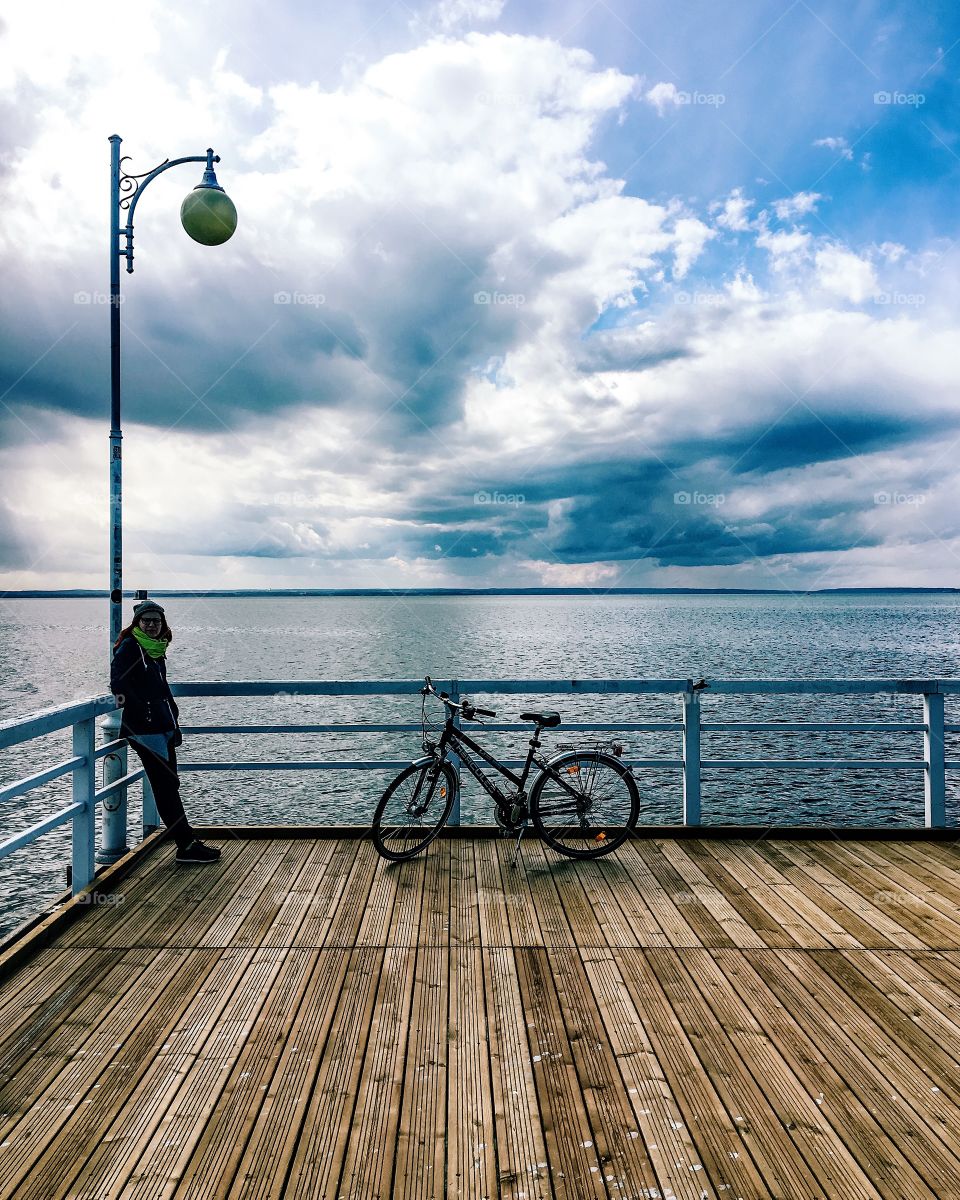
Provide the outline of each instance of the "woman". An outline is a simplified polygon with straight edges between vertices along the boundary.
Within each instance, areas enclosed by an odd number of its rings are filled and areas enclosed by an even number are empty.
[[[141,760],[154,794],[158,813],[177,843],[177,863],[209,863],[219,861],[221,850],[205,845],[197,839],[186,816],[180,796],[175,749],[183,740],[178,724],[178,710],[166,678],[165,654],[173,635],[166,621],[164,609],[153,600],[145,600],[135,606],[132,624],[122,630],[115,645],[111,668],[110,687],[122,709],[120,736],[127,738]]]

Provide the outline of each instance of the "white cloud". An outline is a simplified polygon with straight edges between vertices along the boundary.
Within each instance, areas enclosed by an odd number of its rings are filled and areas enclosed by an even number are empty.
[[[815,265],[820,284],[829,292],[858,304],[877,292],[878,284],[874,269],[871,263],[846,249],[836,245],[828,245],[816,252]]]
[[[697,218],[685,217],[675,221],[674,231],[677,241],[673,273],[675,279],[681,279],[685,277],[690,267],[698,258],[707,242],[716,236],[716,231],[711,229]]]
[[[814,147],[822,147],[836,151],[843,158],[852,162],[854,156],[853,151],[846,139],[841,136],[830,136],[824,138],[818,139],[813,142]]]
[[[752,276],[741,269],[734,279],[726,284],[726,290],[733,301],[752,303],[760,300],[764,297],[761,290],[756,284]]]
[[[787,198],[775,201],[773,205],[777,217],[782,221],[788,220],[803,216],[815,211],[817,204],[823,198],[819,193],[802,191]]]
[[[440,0],[430,14],[438,26],[447,33],[468,24],[494,21],[499,18],[507,0]]]
[[[757,236],[757,245],[769,252],[772,268],[776,271],[782,271],[808,256],[812,236],[808,233],[797,230],[790,232],[783,231],[773,233],[765,229]]]
[[[517,564],[523,569],[532,572],[543,587],[592,587],[606,585],[611,586],[621,573],[621,568],[618,564],[606,563],[593,563],[571,564],[541,560],[527,560]]]
[[[744,196],[741,188],[735,188],[722,203],[722,209],[716,219],[716,224],[733,232],[743,232],[752,228],[748,213],[753,204],[752,200]],[[711,206],[716,210],[720,205]]]
[[[668,108],[682,106],[683,98],[676,87],[672,82],[659,82],[645,93],[645,99],[657,109],[658,114],[662,117]]]
[[[879,245],[877,249],[879,254],[889,263],[894,264],[901,260],[907,253],[907,248],[903,245],[899,243],[889,241],[885,241]]]

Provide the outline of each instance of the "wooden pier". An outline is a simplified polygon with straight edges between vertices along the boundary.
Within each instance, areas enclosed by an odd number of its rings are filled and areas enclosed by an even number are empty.
[[[97,880],[98,894],[79,898],[0,956],[0,1196],[21,1198],[194,1197],[471,1197],[572,1197],[679,1200],[949,1200],[960,1197],[960,849],[951,841],[644,837],[593,864],[562,860],[529,839],[513,864],[514,844],[465,833],[438,841],[417,861],[387,866],[364,838],[222,836],[223,861],[215,867],[175,867],[172,846],[152,840],[131,862]]]

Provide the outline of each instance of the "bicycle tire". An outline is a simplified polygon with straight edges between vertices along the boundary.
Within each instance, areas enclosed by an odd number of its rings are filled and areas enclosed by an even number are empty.
[[[639,810],[639,791],[630,770],[616,757],[602,752],[585,750],[569,752],[551,761],[548,766],[564,780],[563,785],[548,771],[543,771],[533,785],[530,798],[530,818],[537,833],[554,850],[569,857],[581,859],[595,858],[611,852],[623,843],[636,826]]]
[[[379,854],[390,861],[404,861],[423,851],[445,824],[453,807],[457,790],[456,774],[448,762],[437,764],[435,759],[416,761],[403,770],[390,784],[379,801],[373,817],[372,839]]]

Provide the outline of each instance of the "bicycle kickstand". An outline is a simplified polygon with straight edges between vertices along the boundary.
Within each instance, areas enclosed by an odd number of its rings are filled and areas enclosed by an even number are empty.
[[[517,834],[515,845],[515,850],[513,858],[513,866],[515,867],[519,865],[519,860],[520,844],[524,831],[525,827],[522,823]]]

